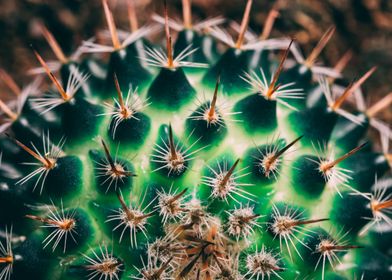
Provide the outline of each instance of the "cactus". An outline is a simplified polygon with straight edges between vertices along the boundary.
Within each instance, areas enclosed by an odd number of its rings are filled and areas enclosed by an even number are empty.
[[[49,63],[33,48],[40,66],[32,72],[47,75],[48,87],[44,90],[41,75],[23,89],[3,70],[1,76],[16,97],[14,101],[0,103],[4,121],[1,127],[0,250],[0,280],[19,279],[232,279],[387,279],[391,279],[392,184],[389,176],[392,160],[388,145],[392,135],[387,125],[376,118],[377,113],[391,105],[391,95],[366,108],[360,87],[376,69],[371,69],[355,82],[349,83],[341,76],[347,55],[334,67],[321,66],[317,58],[334,33],[334,27],[329,28],[308,56],[304,58],[297,43],[289,38],[269,38],[278,11],[273,9],[269,14],[260,37],[247,28],[253,0],[247,0],[242,22],[231,24],[232,34],[224,30],[224,18],[214,18],[199,22],[192,21],[191,0],[183,0],[183,22],[171,21],[165,4],[164,16],[153,15],[156,23],[139,27],[133,1],[129,1],[130,32],[118,30],[107,0],[102,0],[108,28],[98,40],[88,40],[71,55],[66,56],[48,29],[42,25],[42,32],[58,59],[57,63]],[[365,133],[373,128],[381,135],[382,151],[376,151]],[[153,33],[159,33],[163,26],[165,49],[146,39]],[[178,40],[173,40],[174,29]],[[108,53],[107,62],[102,53]]]

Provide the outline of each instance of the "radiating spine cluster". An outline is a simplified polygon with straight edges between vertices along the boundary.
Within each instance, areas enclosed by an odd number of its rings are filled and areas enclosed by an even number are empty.
[[[373,67],[355,82],[348,83],[341,74],[351,55],[347,52],[333,68],[319,64],[319,56],[333,36],[336,27],[329,28],[306,59],[295,39],[271,37],[274,23],[282,14],[276,5],[269,13],[259,36],[248,28],[253,1],[247,0],[240,24],[219,17],[199,21],[191,14],[191,0],[182,0],[183,22],[169,19],[169,7],[164,0],[164,16],[152,15],[155,23],[142,26],[138,23],[135,0],[127,0],[130,31],[118,30],[109,0],[101,0],[108,28],[100,36],[87,40],[69,56],[65,54],[47,27],[40,25],[42,32],[58,61],[46,61],[37,49],[32,48],[40,66],[29,72],[37,76],[31,84],[23,88],[2,69],[0,77],[16,98],[10,102],[0,101],[2,116],[0,147],[2,151],[0,169],[0,280],[37,278],[42,279],[138,279],[142,280],[199,279],[243,280],[248,279],[354,279],[354,275],[367,279],[390,279],[392,217],[391,178],[392,157],[389,150],[392,133],[388,125],[375,116],[391,106],[391,93],[367,108],[361,87],[377,69]],[[370,127],[381,135],[382,151],[378,153],[366,134]],[[163,29],[165,45],[164,50],[149,38]],[[42,83],[45,78],[50,82],[45,92]]]

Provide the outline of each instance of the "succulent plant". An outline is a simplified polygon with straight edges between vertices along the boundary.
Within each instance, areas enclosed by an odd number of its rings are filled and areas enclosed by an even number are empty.
[[[248,29],[248,22],[253,0],[247,0],[242,23],[230,23],[231,34],[226,30],[227,22],[222,17],[192,22],[191,0],[183,0],[183,23],[170,19],[166,4],[163,17],[154,14],[155,23],[139,27],[133,3],[129,1],[130,32],[117,29],[107,0],[102,0],[109,29],[95,39],[88,40],[71,55],[67,57],[48,29],[42,25],[42,32],[59,61],[49,63],[32,47],[41,68],[34,69],[34,73],[46,74],[49,82],[44,88],[41,74],[29,85],[23,88],[4,71],[0,75],[16,96],[14,102],[0,102],[3,117],[0,144],[2,150],[0,200],[0,280],[19,279],[229,279],[391,279],[392,234],[392,180],[389,176],[392,160],[388,145],[392,134],[386,124],[376,118],[377,113],[389,107],[392,99],[390,94],[370,107],[366,107],[360,87],[376,69],[371,69],[355,82],[349,84],[341,72],[348,61],[346,56],[334,67],[321,66],[317,58],[334,33],[334,27],[329,28],[306,59],[297,43],[290,38],[268,38],[279,11],[271,10],[260,37]],[[368,129],[375,129],[380,135],[383,150],[377,152],[367,134]],[[147,39],[153,33],[159,33],[163,26],[166,48]],[[177,34],[177,41],[172,40],[173,29]]]

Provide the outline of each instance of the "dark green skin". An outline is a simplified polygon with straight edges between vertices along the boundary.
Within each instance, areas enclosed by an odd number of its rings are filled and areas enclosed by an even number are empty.
[[[283,71],[278,80],[278,84],[281,83],[285,84],[295,82],[295,87],[298,88],[303,89],[304,92],[308,94],[308,98],[311,96],[311,92],[315,84],[312,81],[312,76],[311,70],[302,65],[298,64],[291,68]],[[303,110],[310,107],[306,103],[306,99],[294,99],[290,100],[290,104],[299,110]],[[325,106],[322,107],[325,108]]]
[[[87,88],[90,89],[90,93],[96,92],[100,92],[104,87],[105,89],[105,80],[107,76],[107,67],[100,60],[92,58],[88,58],[90,59],[85,59],[80,63],[79,68],[82,73],[89,73],[90,75],[88,80],[87,81]]]
[[[243,120],[243,127],[246,132],[250,134],[263,133],[271,132],[277,128],[276,104],[277,102],[273,100],[266,100],[260,93],[255,93],[244,98],[237,102],[234,107],[233,112],[241,112],[241,117]]]
[[[358,233],[360,229],[368,223],[372,217],[371,211],[369,207],[369,201],[363,197],[358,195],[353,195],[349,192],[345,192],[341,194],[343,195],[336,194],[333,203],[333,207],[330,213],[331,219],[333,222],[343,227],[348,230],[350,230],[350,234],[354,236]]]
[[[376,248],[385,255],[391,257],[392,257],[392,245],[390,241],[392,237],[392,230],[388,229],[382,230],[377,229],[373,229],[369,231],[369,235],[373,245]]]
[[[329,112],[324,108],[311,108],[292,112],[288,117],[288,124],[298,137],[304,135],[302,141],[307,145],[311,146],[312,141],[314,143],[320,142],[321,143],[329,141],[332,131],[336,123],[337,119],[337,115],[333,112]]]
[[[3,223],[8,224],[12,224],[16,228],[20,228],[22,234],[28,234],[34,229],[30,220],[23,217],[28,214],[30,210],[27,204],[32,204],[34,201],[30,199],[30,194],[31,190],[27,184],[23,185],[18,185],[15,188],[16,180],[11,179],[1,176],[0,178],[0,182],[2,182],[2,186],[0,189],[0,204],[5,211],[0,211],[0,219]]]
[[[341,166],[348,169],[352,171],[355,175],[351,181],[351,186],[358,190],[362,192],[368,192],[374,183],[375,177],[380,178],[390,169],[389,163],[383,154],[371,152],[363,151],[364,152],[359,152],[342,162]]]
[[[196,92],[190,84],[182,68],[172,69],[162,68],[157,76],[152,83],[148,90],[147,96],[154,106],[160,108],[164,108],[167,110],[177,110],[185,104],[189,103],[193,98],[196,94]]]
[[[357,251],[355,255],[355,261],[359,264],[355,271],[355,275],[360,275],[364,274],[364,280],[377,279],[392,279],[392,273],[390,269],[390,258],[382,254],[373,248],[365,248]]]
[[[347,151],[352,149],[358,146],[361,139],[363,139],[369,127],[369,120],[366,115],[360,113],[355,114],[362,117],[364,121],[362,124],[357,124],[350,121],[342,117],[339,117],[331,135],[331,140],[340,148]]]
[[[131,44],[124,49],[117,50],[111,53],[107,71],[106,83],[106,90],[102,92],[103,97],[106,98],[116,96],[116,90],[114,82],[114,75],[116,75],[122,92],[124,93],[128,92],[129,88],[144,88],[149,82],[151,78],[151,75],[147,69],[141,64],[140,59],[140,53],[143,46],[143,41],[136,41],[135,43]]]
[[[297,64],[291,68],[288,69],[282,73],[279,79],[279,82],[283,83],[287,83],[295,81],[297,87],[302,88],[303,88],[305,92],[309,90],[312,86],[313,85],[312,80],[312,74],[310,70],[303,65],[299,64]]]
[[[266,76],[267,77],[271,77],[271,68],[272,64],[270,59],[269,57],[273,52],[274,51],[266,50],[256,50],[258,51],[254,51],[251,55],[251,57],[249,60],[249,68],[257,72],[261,70],[259,69],[262,68]]]
[[[109,125],[108,132],[109,138],[115,143],[122,143],[128,145],[132,145],[132,147],[136,148],[143,144],[150,131],[151,127],[151,119],[145,114],[141,112],[136,112],[131,118],[122,120],[118,125],[115,130],[116,121],[113,117]]]
[[[250,53],[248,51],[244,51],[237,49],[231,48],[226,51],[216,63],[208,71],[203,78],[202,83],[207,86],[213,88],[216,82],[217,77],[220,76],[221,84],[221,88],[223,92],[229,95],[239,94],[245,92],[249,90],[246,89],[250,86],[240,77],[244,75],[244,72],[248,72],[248,61]]]
[[[32,234],[15,250],[14,255],[21,259],[15,262],[13,268],[13,279],[28,279],[33,275],[39,279],[45,279],[47,275],[48,269],[52,268],[54,263],[54,259],[51,255],[44,251],[41,244],[42,240],[36,235]]]
[[[49,172],[44,184],[43,189],[43,195],[40,197],[43,199],[52,199],[56,201],[65,200],[70,198],[79,193],[82,189],[83,164],[78,157],[74,156],[66,156],[59,158],[56,162],[56,166],[51,170]],[[35,191],[37,196],[40,191],[40,185],[38,185]]]
[[[18,118],[11,126],[12,131],[14,132],[15,136],[21,139],[28,139],[31,141],[37,142],[40,138],[40,136],[39,127],[35,126],[32,125],[27,119],[23,118]]]
[[[213,45],[212,48],[208,49],[203,44],[204,38],[205,36],[200,35],[194,31],[185,29],[179,32],[176,42],[174,45],[174,57],[177,57],[184,49],[190,45],[192,45],[192,49],[198,49],[194,53],[187,57],[187,61],[190,61],[200,63],[207,63],[209,62],[208,58],[213,56]]]
[[[324,178],[319,170],[319,165],[315,162],[318,162],[318,157],[311,155],[305,155],[298,158],[293,162],[292,169],[292,181],[296,183],[292,185],[297,193],[304,196],[311,198],[316,198],[320,196],[324,190],[326,183]],[[299,172],[297,171],[302,170]]]
[[[101,122],[101,118],[98,117],[103,111],[102,106],[97,105],[93,104],[86,100],[82,98],[75,98],[69,102],[64,104],[62,120],[62,126],[65,134],[70,142],[93,137],[98,134],[99,126]]]

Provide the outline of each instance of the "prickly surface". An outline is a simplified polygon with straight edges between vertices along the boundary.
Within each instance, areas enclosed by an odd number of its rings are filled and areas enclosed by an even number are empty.
[[[333,28],[328,30],[308,58],[303,58],[297,44],[288,39],[259,38],[247,30],[247,15],[251,10],[252,1],[247,2],[244,19],[232,41],[217,25],[189,25],[188,1],[184,1],[185,24],[165,25],[166,49],[147,41],[149,35],[160,30],[155,26],[137,27],[126,35],[116,31],[109,6],[103,1],[109,27],[108,47],[87,42],[80,48],[85,55],[66,58],[57,53],[61,66],[54,75],[36,49],[37,58],[49,77],[47,90],[33,83],[18,93],[15,103],[0,103],[6,121],[1,141],[2,155],[0,196],[1,214],[0,279],[76,279],[356,279],[389,279],[391,275],[391,192],[390,165],[392,160],[388,150],[391,134],[387,126],[375,118],[378,109],[388,107],[383,103],[376,107],[365,108],[359,86],[372,75],[373,69],[350,85],[336,69],[320,66],[316,57],[333,33]],[[367,129],[378,129],[382,140],[383,151],[375,151],[366,136]],[[173,30],[178,31],[176,44],[171,42]],[[109,61],[104,60],[101,52],[109,52]],[[21,165],[29,161],[36,165]]]

